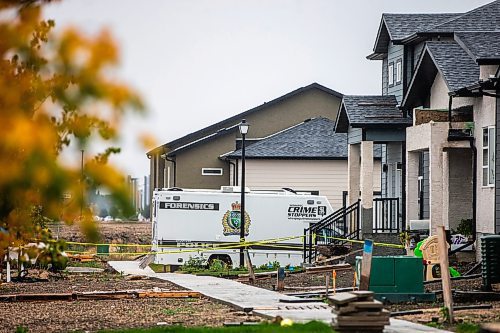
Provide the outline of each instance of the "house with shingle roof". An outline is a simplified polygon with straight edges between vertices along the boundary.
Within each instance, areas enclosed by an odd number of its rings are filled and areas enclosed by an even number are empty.
[[[317,117],[324,117],[335,119],[343,94],[316,83],[295,90],[268,102],[220,121],[157,147],[147,153],[150,163],[150,174],[151,190],[158,188],[174,187],[215,189],[234,183],[235,166],[232,161],[220,159],[219,156],[235,149],[241,140],[238,125],[244,117],[251,126],[247,138],[249,144],[301,122],[305,119]]]
[[[380,60],[382,64],[382,91],[380,96],[344,96],[337,118],[336,133],[346,133],[348,142],[349,204],[359,202],[361,206],[363,232],[374,232],[381,223],[388,223],[399,231],[410,227],[412,221],[428,221],[432,233],[435,226],[444,224],[448,228],[455,229],[462,219],[477,221],[478,231],[498,232],[499,221],[495,227],[491,222],[494,218],[494,189],[495,177],[493,151],[485,142],[493,143],[496,138],[485,138],[494,134],[495,97],[485,94],[485,80],[489,80],[489,90],[498,72],[500,17],[500,1],[498,0],[464,13],[428,14],[382,14],[372,54],[366,57],[370,60]],[[388,202],[374,201],[371,181],[374,170],[371,164],[374,144],[382,144],[381,195]],[[399,207],[397,215],[381,216],[376,213],[378,204],[386,205],[397,198]],[[488,193],[482,197],[483,207],[473,205],[479,202],[480,192]],[[472,177],[473,161],[477,164],[477,178]],[[436,131],[418,132],[423,127],[436,129]],[[480,186],[481,177],[491,185]],[[456,188],[460,184],[463,189],[462,198]],[[438,164],[440,172],[429,172]],[[477,145],[471,148],[471,137]],[[473,156],[474,148],[479,152]]]
[[[251,189],[258,190],[277,189],[287,187],[299,192],[310,192],[327,196],[334,210],[340,208],[343,204],[343,192],[347,191],[347,135],[343,133],[334,133],[335,122],[327,118],[319,117],[304,121],[287,129],[271,135],[249,146],[245,151],[246,169],[245,168],[246,182]],[[221,158],[234,161],[241,174],[241,149],[222,155]],[[375,150],[374,169],[380,171],[380,150]],[[380,177],[373,177],[375,191],[380,191]]]
[[[428,221],[432,233],[436,226],[443,225],[448,229],[455,230],[465,220],[471,221],[474,240],[486,234],[500,233],[500,223],[496,209],[496,184],[500,183],[497,176],[497,115],[500,110],[498,106],[498,82],[500,59],[500,31],[483,31],[487,17],[478,23],[478,31],[454,32],[453,41],[435,41],[427,42],[417,65],[415,73],[401,107],[412,114],[413,124],[407,128],[406,144],[407,166],[407,207],[408,221]],[[475,15],[489,7],[500,8],[496,2],[472,11]],[[460,23],[466,17],[472,17],[467,14],[460,17]],[[471,30],[474,26],[469,24],[464,26]],[[490,26],[495,27],[495,19]]]

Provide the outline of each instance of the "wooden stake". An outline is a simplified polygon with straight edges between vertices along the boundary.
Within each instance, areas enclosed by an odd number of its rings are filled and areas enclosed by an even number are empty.
[[[244,252],[245,257],[248,270],[249,274],[248,273],[249,282],[253,284],[255,281],[255,275],[251,259],[249,253],[247,249],[245,249]]]
[[[325,278],[326,290],[325,297],[328,298],[329,292],[330,278],[330,274],[329,272],[325,274]]]
[[[371,267],[373,247],[373,241],[368,239],[364,241],[363,255],[362,259],[361,268],[360,281],[359,290],[368,290],[371,272]]]
[[[446,237],[445,230],[444,226],[437,226],[438,245],[439,251],[440,267],[443,293],[444,305],[447,309],[448,313],[448,318],[451,324],[454,322],[453,307],[453,303],[451,287],[451,281],[449,269],[448,250],[448,245],[446,241]]]
[[[333,290],[333,292],[334,296],[336,293],[336,279],[337,275],[336,270],[333,270],[332,273]]]

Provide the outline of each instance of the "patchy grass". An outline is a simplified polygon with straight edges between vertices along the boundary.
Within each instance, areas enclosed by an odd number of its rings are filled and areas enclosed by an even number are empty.
[[[100,261],[96,261],[82,262],[78,261],[74,260],[76,261],[69,261],[67,267],[79,267],[98,268],[106,268],[106,264]]]
[[[219,270],[215,270],[208,268],[204,269],[200,268],[196,268],[186,267],[183,266],[177,273],[185,273],[203,276],[225,277],[232,278],[236,278],[240,274],[248,274],[248,270],[245,268],[242,269],[238,268],[234,269],[225,267]],[[151,263],[149,266],[154,272],[159,273],[164,273],[164,265]],[[275,271],[277,269],[261,269],[257,268],[253,270],[255,273]],[[303,270],[297,267],[293,271],[287,270],[284,271],[291,272],[300,272]]]
[[[472,323],[461,323],[456,326],[456,332],[459,333],[476,333],[480,332],[480,326],[476,324]]]
[[[261,324],[253,326],[244,326],[222,327],[213,328],[201,327],[197,327],[189,328],[177,326],[167,326],[143,329],[138,328],[136,329],[118,330],[106,331],[99,331],[102,333],[117,333],[121,332],[126,333],[168,333],[172,332],[181,333],[216,333],[220,332],[225,333],[279,333],[283,332],[290,333],[304,332],[315,333],[330,333],[334,332],[330,326],[326,324],[318,322],[311,322],[306,324],[296,324],[289,327],[281,327],[275,324]]]

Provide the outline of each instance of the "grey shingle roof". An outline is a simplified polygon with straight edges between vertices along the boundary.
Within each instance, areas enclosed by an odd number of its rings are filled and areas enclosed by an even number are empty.
[[[347,159],[347,135],[343,134],[333,133],[335,122],[326,118],[314,118],[264,139],[247,147],[245,153],[246,158],[263,159]],[[229,158],[241,158],[241,149],[226,155]]]
[[[400,40],[414,33],[429,29],[443,22],[457,17],[462,14],[452,13],[440,13],[438,14],[383,14],[383,19],[386,23],[386,25],[392,40]]]
[[[485,31],[500,30],[500,0],[497,0],[480,7],[478,7],[459,16],[451,19],[436,26],[427,29],[426,32],[443,32],[452,33],[456,31]]]
[[[463,87],[468,86],[478,81],[479,77],[479,67],[466,51],[461,46],[454,42],[427,42],[426,47],[439,71],[442,75],[450,91],[454,91]]]
[[[403,14],[383,13],[373,51],[375,52],[367,57],[369,59],[382,59],[384,54],[388,52],[387,47],[390,40],[395,41],[400,41],[421,31],[424,31],[428,29],[452,18],[457,17],[463,13],[452,13],[420,14]]]
[[[500,60],[500,31],[490,31],[486,32],[455,32],[455,39],[460,46],[465,49],[470,56],[478,63],[483,63],[496,60]]]
[[[345,109],[350,126],[376,124],[411,124],[412,120],[409,118],[404,118],[402,112],[397,107],[397,101],[395,95],[377,96],[365,96],[347,95],[343,97],[341,113]]]

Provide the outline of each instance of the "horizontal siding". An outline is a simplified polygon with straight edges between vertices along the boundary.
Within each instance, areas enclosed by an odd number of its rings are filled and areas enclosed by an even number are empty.
[[[247,160],[246,165],[246,186],[256,190],[261,189],[279,189],[286,187],[296,190],[313,191],[319,191],[321,195],[326,196],[335,210],[342,206],[342,192],[347,190],[347,160],[327,161],[279,160]],[[374,170],[374,191],[380,191],[380,162],[376,160]]]
[[[405,141],[406,137],[405,130],[403,129],[395,129],[391,130],[374,128],[370,129],[365,129],[365,141],[390,142],[400,142]]]
[[[348,142],[349,144],[353,144],[360,143],[362,140],[362,129],[360,128],[355,128],[349,127],[348,130]]]
[[[387,58],[384,58],[382,62],[382,95],[387,95],[388,83],[388,68],[387,70],[388,63]]]
[[[392,62],[394,65],[394,84],[392,87],[388,86],[388,95],[395,95],[398,102],[401,103],[403,95],[403,86],[402,81],[398,84],[396,84],[396,64],[398,60],[403,61],[404,49],[404,45],[394,45],[390,42],[388,49],[388,64]]]

